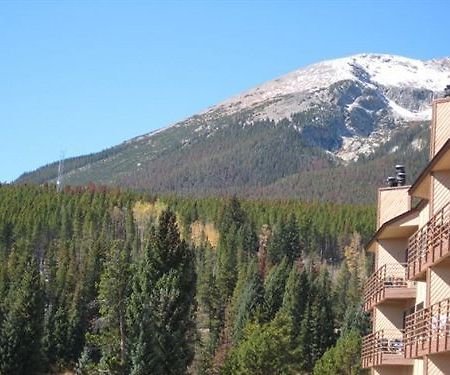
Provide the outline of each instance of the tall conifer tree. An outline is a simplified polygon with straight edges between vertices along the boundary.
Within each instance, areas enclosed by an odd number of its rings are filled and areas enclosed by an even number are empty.
[[[195,279],[194,256],[192,251],[180,238],[175,215],[169,211],[165,211],[161,214],[158,227],[150,239],[146,249],[145,258],[136,277],[132,293],[129,314],[129,321],[132,327],[131,334],[131,362],[131,373],[137,375],[147,373],[184,374],[193,356],[193,349],[192,344],[194,324],[193,317],[193,309],[195,290]]]
[[[21,245],[13,251],[20,252],[18,268],[8,270],[12,272],[20,271],[20,273],[14,276],[8,292],[5,313],[0,329],[0,374],[4,375],[11,374],[30,374],[38,372],[42,369],[42,326],[44,306],[41,282],[37,263],[31,255],[25,245]]]

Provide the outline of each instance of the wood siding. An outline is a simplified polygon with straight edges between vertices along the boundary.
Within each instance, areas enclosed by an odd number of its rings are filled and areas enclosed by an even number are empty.
[[[416,359],[415,361],[414,359],[414,366],[413,375],[423,375],[424,373],[425,368],[424,364],[424,360],[420,359]]]
[[[393,331],[398,330],[398,334],[401,336],[402,335],[401,331],[403,328],[403,311],[401,306],[399,305],[384,304],[376,307],[376,320],[374,323],[374,332],[377,331],[384,330]]]
[[[423,303],[425,307],[426,303],[427,291],[427,286],[426,282],[416,282],[416,305]]]
[[[376,261],[375,264],[376,269],[381,268],[384,264],[406,263],[406,250],[408,246],[408,242],[406,238],[404,239],[393,239],[379,240],[378,244]]]
[[[423,227],[429,220],[431,216],[430,215],[429,208],[429,204],[428,202],[420,212],[419,215],[419,228]]]
[[[435,141],[431,143],[432,146],[430,156],[433,157],[440,149],[450,137],[450,100],[441,100],[443,101],[438,101],[433,104],[433,115],[431,131],[431,138]]]
[[[432,216],[443,207],[450,201],[450,171],[441,171],[437,172],[434,172],[432,181],[433,187],[433,196],[432,203],[433,201]]]
[[[429,304],[432,305],[450,297],[450,267],[437,265],[437,266],[432,267],[430,274],[430,297]]]
[[[432,355],[428,357],[427,366],[428,367],[428,371],[427,375],[449,375],[450,373],[450,353],[446,353],[444,354]]]
[[[395,217],[400,215],[410,209],[411,198],[408,193],[409,187],[399,187],[397,188],[385,188],[379,189],[378,202],[377,224],[378,228],[384,223]]]

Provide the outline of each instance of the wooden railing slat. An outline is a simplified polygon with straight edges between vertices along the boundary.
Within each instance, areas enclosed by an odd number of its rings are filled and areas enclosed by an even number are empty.
[[[412,268],[412,272],[407,276],[410,278],[423,271],[423,267],[431,261],[433,263],[439,259],[436,256],[435,249],[437,248],[439,257],[443,257],[443,242],[448,236],[450,217],[450,202],[447,202],[428,222],[408,239],[407,260],[408,258],[408,271]]]
[[[371,275],[365,284],[364,293],[364,301],[366,309],[370,309],[375,304],[379,302],[384,298],[386,289],[390,287],[403,288],[408,287],[407,278],[407,263],[394,263],[392,264],[386,264],[381,267]]]
[[[370,364],[373,366],[383,364],[383,354],[397,355],[402,358],[405,358],[404,330],[380,330],[364,337],[362,344],[362,358],[363,364]]]
[[[411,358],[426,354],[447,350],[448,346],[448,339],[450,323],[450,299],[445,299],[426,308],[406,316],[405,321],[405,334],[404,338],[405,344],[409,349],[407,352]],[[424,353],[419,353],[419,346]],[[415,347],[414,354],[410,351]]]

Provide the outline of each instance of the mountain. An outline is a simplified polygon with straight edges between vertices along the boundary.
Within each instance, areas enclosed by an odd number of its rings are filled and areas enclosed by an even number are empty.
[[[380,185],[395,163],[404,162],[413,178],[426,162],[427,128],[431,115],[430,103],[434,97],[441,96],[444,88],[450,81],[450,58],[426,61],[420,61],[398,56],[378,54],[361,54],[310,65],[252,89],[166,128],[132,139],[102,152],[64,160],[64,183],[74,185],[91,182],[132,187],[153,192],[196,195],[233,194],[256,198],[267,197],[366,203],[374,201],[375,186]],[[16,182],[55,182],[59,163],[53,163],[21,176]]]

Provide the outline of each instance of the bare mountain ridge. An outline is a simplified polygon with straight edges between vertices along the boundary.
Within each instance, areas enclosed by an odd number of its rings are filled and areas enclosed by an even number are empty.
[[[427,133],[422,130],[431,116],[430,104],[433,98],[441,95],[446,84],[450,82],[450,58],[427,61],[420,61],[392,55],[363,54],[314,64],[263,84],[166,128],[135,138],[101,153],[69,159],[65,163],[65,184],[81,184],[91,181],[99,183],[123,185],[154,192],[192,194],[199,195],[223,193],[235,193],[252,196],[258,191],[264,196],[281,196],[273,193],[274,186],[279,193],[284,181],[295,181],[301,176],[302,181],[319,170],[326,175],[331,167],[333,175],[339,175],[339,168],[368,162],[373,158],[393,161],[421,152],[425,146]],[[41,182],[54,181],[58,167],[54,163],[19,177],[18,182]],[[390,150],[379,151],[393,139],[400,139]],[[300,196],[294,186],[290,186],[287,197]],[[402,133],[405,137],[416,136],[407,144],[401,145]],[[312,197],[302,187],[302,195],[307,199]],[[341,201],[354,201],[349,197],[340,197]],[[363,195],[359,201],[372,201]],[[374,182],[380,181],[382,176],[374,176]],[[326,194],[322,199],[337,199]],[[421,166],[416,164],[411,173]]]

